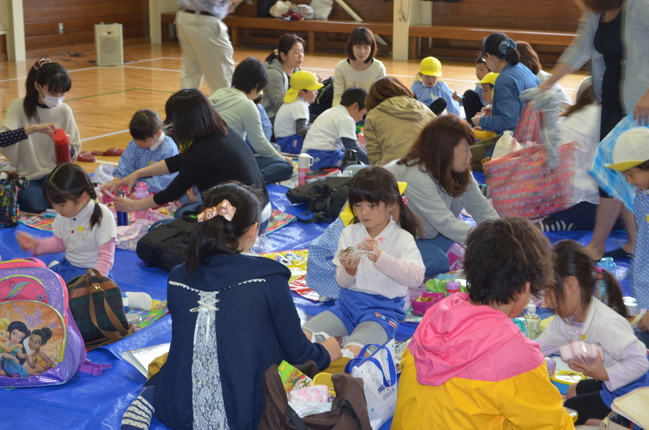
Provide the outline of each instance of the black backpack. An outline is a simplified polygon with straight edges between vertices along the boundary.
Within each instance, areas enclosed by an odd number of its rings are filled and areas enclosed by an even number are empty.
[[[308,211],[302,215],[313,213],[311,219],[305,220],[298,217],[298,220],[305,223],[322,222],[332,222],[338,217],[344,206],[348,197],[349,183],[352,177],[328,177],[291,189],[285,194],[291,203],[308,203]]]
[[[185,212],[182,217],[166,224],[160,224],[155,228],[151,230],[138,241],[136,251],[139,258],[148,264],[156,266],[169,271],[175,266],[182,263],[186,260],[185,254],[189,241],[190,236],[197,224],[196,212]]]
[[[334,77],[332,76],[323,81],[322,83],[324,86],[320,89],[317,97],[315,101],[309,106],[310,118],[310,122],[311,122],[324,111],[332,107],[334,90],[333,87]]]

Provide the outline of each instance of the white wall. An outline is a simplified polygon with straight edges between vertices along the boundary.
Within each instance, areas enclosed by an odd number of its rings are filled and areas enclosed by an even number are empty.
[[[149,10],[150,32],[150,37],[151,43],[155,43],[157,44],[161,43],[161,21],[160,14],[165,13],[174,12],[178,10],[177,1],[175,0],[149,0]]]

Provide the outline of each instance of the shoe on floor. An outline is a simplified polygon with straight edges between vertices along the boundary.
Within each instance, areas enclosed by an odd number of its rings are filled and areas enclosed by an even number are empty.
[[[93,156],[94,155],[113,156],[121,156],[125,150],[112,147],[105,151],[92,151]]]
[[[77,158],[78,161],[87,162],[96,162],[97,158],[93,155],[92,154],[87,152],[88,151],[83,151],[81,152],[80,152]]]
[[[566,223],[565,221],[557,219],[551,215],[543,218],[538,224],[543,232],[566,231],[572,231],[574,224],[572,223]]]
[[[629,253],[625,251],[621,247],[614,250],[610,251],[604,253],[602,257],[610,257],[614,259],[615,260],[625,259],[629,259],[633,258],[633,254]]]

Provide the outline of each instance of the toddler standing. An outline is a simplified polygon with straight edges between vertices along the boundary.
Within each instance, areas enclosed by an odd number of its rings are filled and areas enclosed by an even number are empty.
[[[625,176],[627,181],[638,189],[634,201],[634,213],[638,230],[635,251],[633,261],[633,286],[638,304],[641,309],[649,309],[649,128],[639,127],[627,131],[621,134],[614,148],[612,156],[613,163],[606,167],[622,172]]]

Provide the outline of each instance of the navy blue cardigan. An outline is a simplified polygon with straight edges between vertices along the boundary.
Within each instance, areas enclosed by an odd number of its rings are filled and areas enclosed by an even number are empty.
[[[256,430],[266,405],[263,383],[264,372],[273,364],[278,364],[283,360],[296,365],[313,359],[321,370],[330,365],[330,358],[323,345],[310,343],[302,332],[299,318],[288,285],[290,271],[280,263],[264,257],[219,254],[209,258],[208,264],[199,266],[191,278],[187,279],[184,264],[177,266],[170,272],[168,288],[168,306],[172,319],[172,341],[167,361],[147,385],[156,385],[154,400],[157,418],[172,429],[193,429],[191,368],[193,352],[193,339],[197,313],[189,310],[197,307],[198,293],[177,284],[204,291],[220,291],[215,323],[220,371],[225,407],[230,430]],[[260,278],[262,282],[245,282]]]

